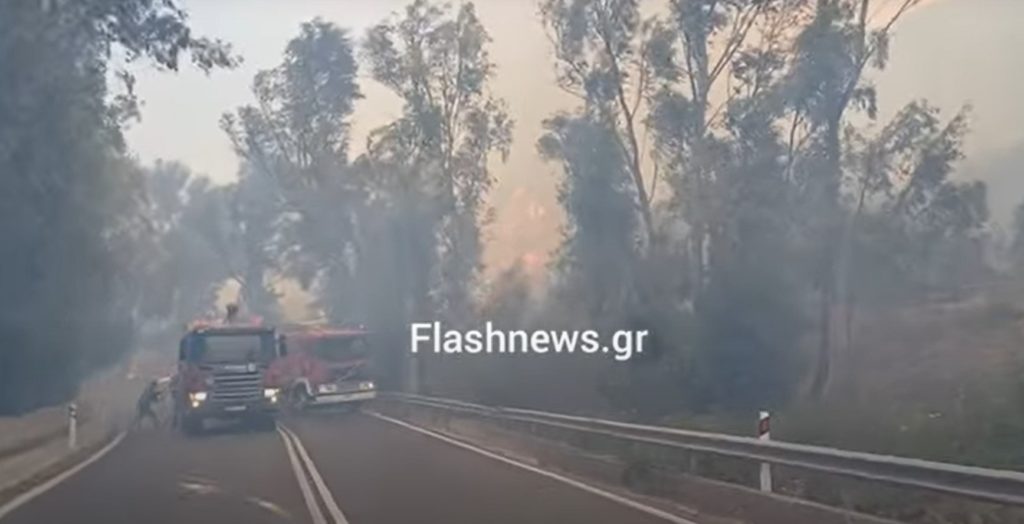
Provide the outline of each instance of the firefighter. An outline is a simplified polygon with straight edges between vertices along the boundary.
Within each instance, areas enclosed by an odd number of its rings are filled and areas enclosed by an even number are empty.
[[[147,385],[137,401],[137,408],[134,426],[137,429],[141,429],[143,423],[147,418],[151,421],[153,428],[158,428],[160,424],[159,418],[152,407],[161,400],[161,394],[157,380],[151,380]]]
[[[231,324],[236,323],[239,311],[239,307],[236,303],[232,303],[227,305],[226,309],[226,313],[225,324]]]

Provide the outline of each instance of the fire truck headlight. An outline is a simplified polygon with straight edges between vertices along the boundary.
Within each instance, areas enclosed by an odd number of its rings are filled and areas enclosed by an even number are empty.
[[[189,394],[190,402],[192,407],[195,408],[199,406],[202,402],[206,401],[208,394],[204,391],[197,391]]]
[[[364,381],[366,382],[361,382],[359,385],[359,389],[362,390],[370,390],[374,389],[375,385],[372,381]]]
[[[279,394],[279,388],[264,388],[264,398],[269,400],[272,402],[277,402]]]

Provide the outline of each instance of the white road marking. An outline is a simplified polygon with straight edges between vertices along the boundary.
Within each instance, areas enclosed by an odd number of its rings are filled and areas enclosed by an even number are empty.
[[[197,482],[179,481],[178,485],[182,490],[190,493],[194,493],[198,495],[207,495],[219,493],[221,491],[219,487],[211,483]]]
[[[251,503],[263,509],[287,520],[292,520],[292,515],[276,504],[272,502],[255,497],[247,497],[246,500]]]
[[[284,442],[290,462],[301,492],[310,514],[313,524],[326,524],[326,521],[314,496],[308,481],[297,456],[289,436],[279,427],[277,430]]]
[[[89,457],[61,473],[46,481],[19,495],[6,504],[0,507],[0,519],[2,519],[7,515],[28,502],[50,490],[88,466],[100,459],[116,447],[126,437],[123,431],[115,437],[112,441]]]
[[[377,418],[437,439],[447,443],[508,464],[543,476],[569,485],[675,524],[697,524],[697,523],[679,516],[637,501],[556,473],[538,468],[478,447],[382,414],[368,410],[366,413]]]
[[[280,428],[293,439],[293,443],[311,476],[316,487],[335,524],[347,524],[349,523],[337,504],[333,496],[306,450],[297,435],[286,427]]]

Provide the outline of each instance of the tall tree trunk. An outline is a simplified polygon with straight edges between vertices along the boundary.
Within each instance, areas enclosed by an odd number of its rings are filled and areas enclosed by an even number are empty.
[[[838,297],[843,305],[844,317],[844,354],[849,355],[852,350],[853,342],[853,325],[856,305],[855,294],[851,281],[855,262],[855,243],[859,218],[864,209],[868,188],[868,181],[864,179],[858,192],[857,205],[852,215],[846,220],[839,255],[839,280]]]
[[[604,40],[606,53],[614,76],[620,80],[616,85],[616,98],[626,126],[625,133],[628,144],[627,152],[629,157],[630,169],[641,213],[641,217],[647,242],[646,247],[652,246],[655,241],[655,234],[651,204],[643,177],[641,162],[641,153],[635,125],[635,115],[626,99],[626,95],[623,85],[625,79],[619,68],[618,59],[611,46],[611,40],[605,36]]]
[[[815,398],[820,398],[824,395],[831,377],[832,356],[831,345],[831,336],[832,326],[831,321],[834,298],[833,293],[833,286],[829,283],[825,283],[820,291],[819,314],[819,338],[816,355],[816,362],[813,381],[810,387],[811,395]]]
[[[832,365],[832,311],[835,301],[837,270],[837,242],[842,242],[843,230],[841,223],[841,212],[838,207],[841,177],[840,162],[841,148],[839,131],[842,119],[842,111],[838,111],[827,124],[825,140],[826,150],[826,165],[821,182],[821,193],[817,196],[820,200],[822,214],[821,218],[822,222],[819,239],[823,253],[819,276],[820,295],[819,326],[819,337],[814,378],[809,393],[815,398],[820,398],[824,395],[831,377]]]

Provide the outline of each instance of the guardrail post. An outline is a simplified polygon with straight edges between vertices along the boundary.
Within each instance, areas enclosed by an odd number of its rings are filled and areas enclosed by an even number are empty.
[[[68,405],[68,448],[74,450],[77,446],[77,405],[73,402]]]
[[[760,488],[761,492],[772,493],[772,483],[771,464],[763,461],[760,465]],[[765,441],[770,440],[770,413],[767,411],[760,411],[758,423],[758,439]]]

